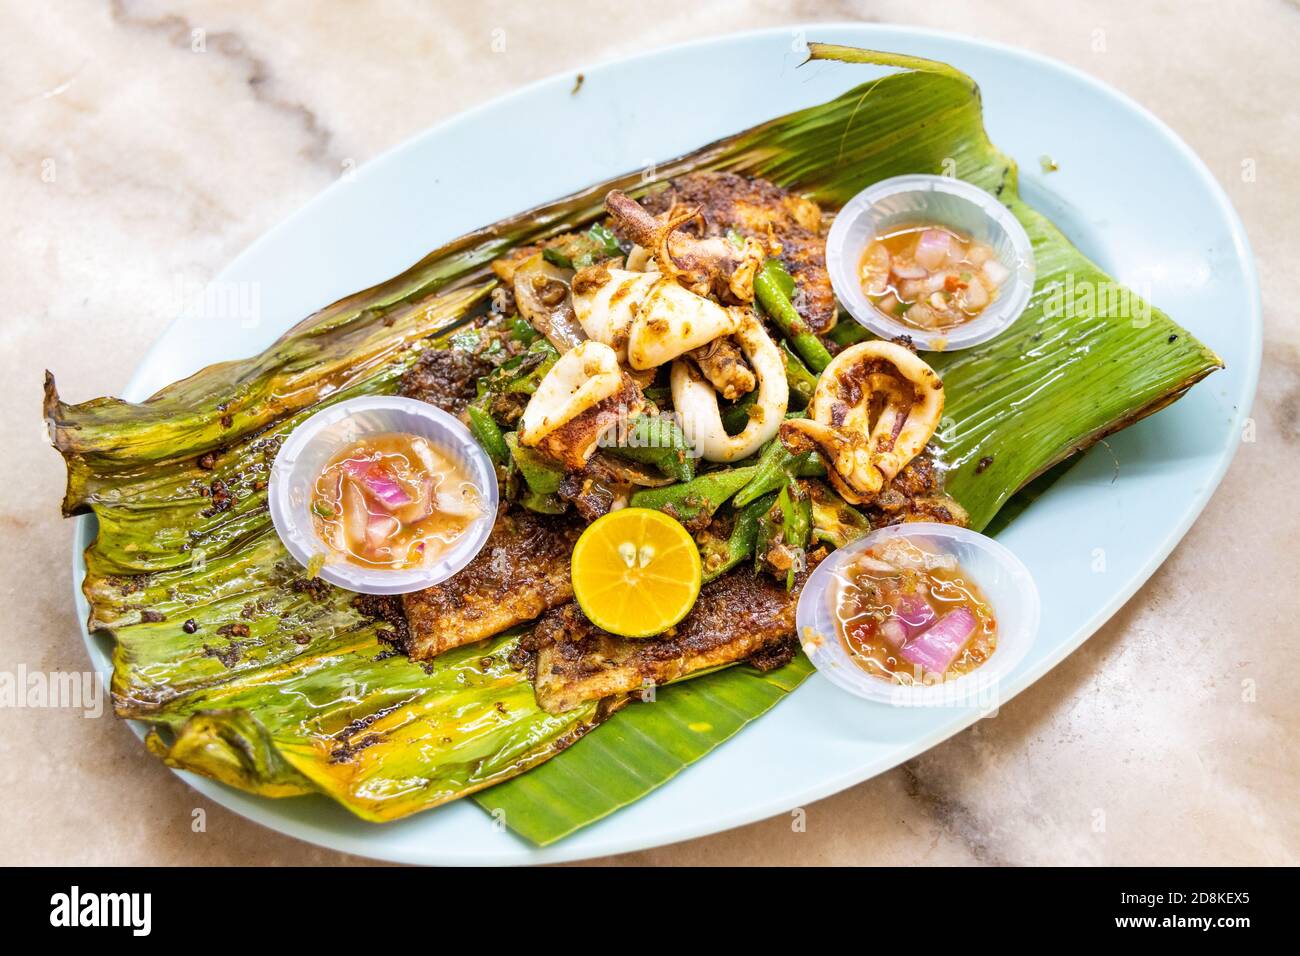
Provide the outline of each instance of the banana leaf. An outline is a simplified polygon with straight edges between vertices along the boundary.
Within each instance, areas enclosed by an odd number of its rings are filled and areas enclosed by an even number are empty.
[[[86,553],[89,626],[112,635],[114,709],[153,726],[147,745],[165,762],[268,797],[322,792],[367,820],[391,820],[497,784],[480,796],[517,831],[540,843],[551,842],[652,790],[771,707],[809,672],[802,658],[773,676],[735,667],[662,689],[653,704],[584,707],[553,717],[537,709],[527,679],[504,662],[518,637],[510,634],[417,665],[389,649],[385,627],[361,615],[348,595],[307,577],[279,545],[265,508],[266,478],[280,441],[298,422],[327,404],[360,394],[392,392],[405,369],[477,309],[494,284],[487,263],[509,248],[587,225],[598,217],[607,189],[644,190],[639,173],[630,173],[457,239],[386,283],[348,297],[305,320],[258,357],[210,367],[136,405],[109,398],[68,406],[47,376],[44,414],[69,470],[64,513],[94,512],[99,531]],[[1049,308],[1070,275],[1075,290],[1115,285],[1017,195],[1015,165],[987,141],[975,82],[949,66],[908,57],[813,44],[812,56],[895,68],[830,102],[770,121],[658,167],[661,179],[704,168],[764,176],[834,208],[874,180],[909,172],[951,172],[996,194],[1025,225],[1037,253],[1038,284],[1026,313],[1008,333],[982,347],[938,358],[948,396],[945,425],[936,443],[948,472],[948,489],[982,529],[1019,488],[1100,437],[1162,407],[1221,364],[1213,354],[1155,308],[1134,322],[1096,296]]]

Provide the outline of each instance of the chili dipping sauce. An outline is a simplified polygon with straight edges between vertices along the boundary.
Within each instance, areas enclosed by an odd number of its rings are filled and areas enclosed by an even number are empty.
[[[997,624],[992,605],[952,555],[928,550],[905,538],[895,538],[866,550],[840,571],[834,602],[838,635],[855,662],[872,676],[903,685],[936,683],[972,672],[989,659],[997,648]]]
[[[447,551],[482,513],[482,496],[461,465],[421,436],[405,433],[373,434],[345,446],[330,459],[314,483],[310,508],[317,534],[335,556],[359,567],[400,570],[418,567]]]

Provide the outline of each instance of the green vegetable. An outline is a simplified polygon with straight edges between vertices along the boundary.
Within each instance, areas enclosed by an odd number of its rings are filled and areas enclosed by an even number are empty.
[[[542,494],[529,488],[518,499],[520,505],[534,512],[545,514],[561,514],[567,509],[567,503],[557,495],[553,493]]]
[[[670,406],[672,402],[671,395],[671,389],[666,386],[651,386],[642,390],[646,400],[660,409]]]
[[[565,475],[563,468],[541,453],[520,443],[516,432],[508,432],[503,437],[509,453],[530,491],[539,496],[553,495],[558,490]],[[543,510],[539,506],[532,510]]]
[[[755,295],[764,312],[775,322],[792,344],[795,350],[813,372],[819,373],[830,363],[832,356],[799,314],[790,299],[794,289],[794,281],[778,259],[769,259],[755,277],[754,284]]]
[[[449,339],[450,347],[463,351],[472,353],[476,352],[484,335],[477,329],[466,329],[455,333]]]
[[[529,395],[533,394],[543,378],[559,358],[559,352],[544,338],[538,337],[525,351],[507,361],[487,375],[478,380],[477,390],[479,399],[500,394],[510,394]]]
[[[694,478],[695,462],[692,449],[680,427],[670,418],[658,415],[638,415],[630,424],[623,442],[604,448],[609,453],[654,467],[665,475],[682,482],[688,482]]]
[[[773,494],[751,503],[737,512],[731,532],[720,551],[707,556],[702,552],[705,567],[704,578],[705,582],[713,580],[740,564],[753,553],[760,518],[774,503],[776,496]]]
[[[811,533],[811,510],[808,492],[797,482],[790,482],[785,485],[777,496],[777,505],[782,516],[783,531],[785,543],[792,547],[803,549],[808,546]]]
[[[758,390],[754,389],[732,404],[723,406],[720,415],[725,431],[730,435],[735,435],[743,431],[750,419],[751,410],[756,404]]]
[[[602,224],[597,223],[584,233],[565,237],[558,243],[543,249],[542,255],[545,260],[562,268],[580,269],[590,265],[599,258],[606,258],[621,255],[622,251],[616,236]]]
[[[476,440],[496,464],[505,465],[511,461],[511,451],[499,426],[488,411],[476,404],[470,404],[467,409],[467,416],[469,420],[469,429]]]
[[[557,248],[549,247],[542,251],[542,256],[546,261],[563,268],[573,268],[573,263],[569,256],[564,253]]]
[[[586,233],[587,237],[594,243],[598,244],[600,252],[607,257],[614,257],[622,254],[622,250],[615,234],[601,223],[596,223]]]
[[[819,378],[811,373],[789,346],[788,342],[782,341],[781,346],[785,364],[786,376],[790,391],[791,404],[800,408],[806,405],[811,399]]]
[[[631,499],[632,506],[662,510],[689,528],[698,529],[707,525],[715,511],[752,480],[756,472],[756,466],[745,466],[707,473],[687,482],[656,489],[648,489],[636,492]]]
[[[760,573],[766,569],[766,559],[772,542],[779,537],[781,520],[780,510],[774,497],[770,506],[758,516],[753,553],[753,568]]]
[[[870,521],[826,485],[817,481],[806,481],[806,485],[810,501],[813,538],[840,549],[871,530]]]
[[[756,464],[754,478],[736,494],[734,503],[740,508],[770,492],[777,491],[797,477],[820,477],[825,475],[825,468],[816,452],[808,452],[795,455],[787,450],[778,436],[770,440],[763,448]],[[786,416],[792,418],[804,417],[800,412]]]
[[[841,315],[840,319],[832,329],[824,336],[837,345],[844,347],[870,339],[872,335],[867,329],[850,316]]]
[[[544,337],[525,319],[519,316],[514,316],[509,321],[509,337],[526,345],[531,345]]]
[[[325,501],[321,500],[315,500],[312,506],[312,512],[316,515],[323,518],[333,518],[336,512],[332,505]]]

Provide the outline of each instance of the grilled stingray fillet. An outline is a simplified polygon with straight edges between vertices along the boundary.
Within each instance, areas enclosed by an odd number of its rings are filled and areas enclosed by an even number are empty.
[[[541,620],[526,640],[535,652],[535,688],[538,704],[549,713],[560,713],[586,701],[640,690],[646,686],[666,683],[700,670],[735,662],[761,653],[760,666],[767,670],[788,660],[791,654],[772,653],[793,647],[796,609],[802,577],[793,591],[770,576],[742,568],[705,586],[691,612],[667,635],[652,639],[634,640],[620,638],[593,627],[574,603],[552,610]]]
[[[793,304],[815,332],[826,332],[835,324],[836,312],[835,298],[825,262],[825,238],[820,233],[821,210],[815,203],[791,193],[763,179],[750,179],[733,173],[699,172],[672,179],[667,190],[649,194],[642,202],[654,214],[663,213],[674,204],[699,208],[704,222],[704,235],[721,236],[732,230],[743,236],[765,238],[769,229],[782,246],[781,258],[797,284]],[[688,224],[682,231],[692,231]]]
[[[570,555],[583,526],[571,518],[542,516],[520,509],[499,516],[483,549],[464,569],[439,585],[403,596],[403,604],[409,629],[406,651],[412,659],[427,660],[450,649],[491,637],[512,626],[534,619],[545,611],[571,600]]]

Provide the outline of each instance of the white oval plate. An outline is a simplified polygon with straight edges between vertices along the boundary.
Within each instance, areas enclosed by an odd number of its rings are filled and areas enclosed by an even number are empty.
[[[1082,643],[1145,582],[1191,525],[1227,469],[1255,391],[1262,342],[1257,276],[1243,228],[1223,192],[1197,157],[1161,122],[1126,97],[1075,70],[1025,51],[929,31],[876,25],[808,25],[696,42],[585,70],[583,90],[572,96],[573,74],[553,77],[454,118],[404,143],[337,184],[242,253],[217,280],[258,284],[261,322],[250,328],[183,315],[157,340],[123,394],[136,401],[210,363],[252,355],[316,309],[402,271],[431,249],[465,232],[612,176],[669,158],[783,113],[826,101],[882,70],[823,61],[802,67],[799,37],[924,56],[952,63],[979,81],[990,138],[1020,163],[1023,197],[1054,220],[1085,253],[1117,279],[1136,289],[1221,354],[1227,365],[1171,407],[1110,439],[1110,450],[1090,453],[998,537],[1034,571],[1044,603],[1040,639],[1004,689],[1003,701],[1032,683]],[[545,850],[501,830],[468,800],[385,825],[365,824],[324,798],[262,799],[183,772],[188,783],[218,803],[275,830],[356,855],[418,863],[537,863],[585,858],[661,845],[756,821],[830,795],[901,763],[961,730],[977,717],[971,710],[900,710],[857,700],[815,675],[787,701],[657,792]],[[681,110],[709,86],[744,92],[711,110]],[[512,141],[545,144],[530,152],[481,148],[509,125]],[[85,575],[80,553],[93,535],[93,520],[83,519],[76,534],[74,581]],[[106,676],[112,669],[101,640],[85,636],[93,660]],[[1060,172],[1039,174],[1041,155],[1054,157]],[[1106,572],[1090,570],[1096,548],[1105,549]],[[1117,481],[1111,453],[1123,464]]]

